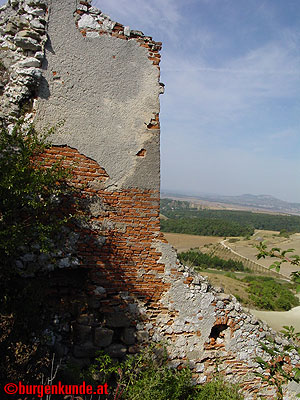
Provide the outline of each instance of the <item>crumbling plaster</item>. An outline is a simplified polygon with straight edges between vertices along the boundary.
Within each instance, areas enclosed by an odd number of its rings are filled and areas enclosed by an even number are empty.
[[[46,59],[43,65],[43,78],[40,86],[37,115],[38,127],[52,126],[64,120],[63,130],[53,139],[56,144],[70,145],[97,162],[104,167],[109,177],[106,183],[107,187],[118,188],[138,187],[144,189],[159,189],[159,132],[149,132],[147,126],[155,114],[159,113],[159,70],[148,58],[147,48],[142,47],[133,39],[124,41],[118,38],[105,35],[93,37],[84,37],[75,25],[74,13],[77,4],[76,0],[49,0],[50,12],[48,26],[49,41],[46,45]],[[148,154],[142,158],[135,156],[143,147]]]

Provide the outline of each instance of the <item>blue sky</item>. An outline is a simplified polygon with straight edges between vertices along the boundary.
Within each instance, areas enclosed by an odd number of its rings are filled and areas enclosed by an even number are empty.
[[[274,195],[284,200],[300,202],[300,25],[300,0],[98,0],[94,0],[93,4],[117,21],[139,30],[163,43],[161,70],[161,80],[166,86],[165,94],[161,98],[161,162],[162,190],[182,191],[196,193],[241,194],[245,193]]]

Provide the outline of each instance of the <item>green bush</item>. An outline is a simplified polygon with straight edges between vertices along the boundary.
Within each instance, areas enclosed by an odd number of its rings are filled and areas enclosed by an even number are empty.
[[[238,390],[238,386],[226,383],[222,378],[218,377],[208,383],[204,384],[201,388],[199,392],[196,396],[189,397],[188,400],[243,400],[243,397],[239,394]]]
[[[19,379],[27,382],[40,376],[43,372],[41,366],[47,364],[47,350],[44,345],[47,340],[44,330],[48,325],[47,319],[51,317],[47,307],[46,296],[48,285],[42,278],[26,279],[20,277],[20,271],[25,272],[25,266],[21,264],[17,269],[17,263],[23,255],[33,251],[39,255],[55,251],[64,240],[63,227],[70,219],[70,210],[75,208],[74,197],[75,192],[68,184],[69,171],[63,168],[62,162],[58,161],[49,167],[41,155],[50,144],[48,140],[51,130],[43,135],[38,135],[32,126],[25,129],[20,121],[11,132],[5,129],[0,129],[0,248],[1,258],[0,281],[0,351],[3,361],[0,370],[0,384]],[[28,263],[30,272],[35,268]]]
[[[159,368],[150,365],[141,371],[139,376],[135,383],[128,387],[125,393],[124,399],[131,400],[141,400],[139,399],[150,400],[154,399],[161,400],[181,400],[186,399],[189,393],[193,391],[191,384],[191,373],[189,369],[183,369],[180,371],[172,370],[163,365]],[[194,397],[188,397],[191,399]]]
[[[292,286],[290,285],[277,282],[274,278],[270,277],[263,277],[247,276],[242,280],[250,284],[249,285],[248,291],[250,294],[250,299],[254,302],[255,306],[261,309],[272,310],[279,310],[286,311],[291,309],[291,308],[299,305],[299,299],[293,294],[291,290]]]
[[[216,378],[212,382],[202,385],[193,385],[191,370],[186,367],[180,370],[172,369],[167,366],[166,351],[162,348],[151,346],[145,350],[141,354],[127,358],[127,360],[121,363],[116,363],[108,356],[102,352],[96,359],[95,364],[89,368],[89,377],[93,377],[99,382],[109,382],[109,386],[114,388],[113,392],[106,397],[107,399],[130,400],[203,400],[242,400],[243,398],[239,395],[237,386],[226,383],[220,378]]]
[[[3,128],[0,133],[0,247],[2,266],[0,275],[13,273],[13,261],[17,259],[18,255],[22,255],[28,246],[37,246],[43,251],[47,251],[53,237],[68,218],[68,214],[63,214],[61,202],[68,197],[72,199],[72,191],[67,182],[69,171],[63,168],[61,162],[54,163],[51,167],[45,165],[45,161],[39,157],[50,144],[47,140],[52,131],[40,136],[32,126],[25,130],[19,122],[11,133]]]

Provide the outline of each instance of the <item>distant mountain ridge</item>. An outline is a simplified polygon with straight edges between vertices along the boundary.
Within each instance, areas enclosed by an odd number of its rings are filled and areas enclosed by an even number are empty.
[[[245,207],[255,208],[273,211],[273,212],[277,212],[295,214],[300,214],[300,203],[293,203],[284,201],[277,198],[273,196],[264,194],[260,195],[246,194],[236,196],[220,195],[209,194],[197,195],[189,195],[177,194],[175,195],[183,199],[188,197],[192,197],[196,199],[208,201],[213,202],[223,203],[242,206]],[[171,195],[171,193],[166,192],[162,192],[162,197],[166,197],[167,195]],[[175,196],[174,192],[171,196]]]

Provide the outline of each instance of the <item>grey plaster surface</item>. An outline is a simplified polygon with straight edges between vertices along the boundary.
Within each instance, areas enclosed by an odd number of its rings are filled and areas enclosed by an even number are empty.
[[[36,122],[38,128],[54,126],[57,122],[66,121],[53,140],[55,144],[68,145],[96,161],[104,168],[110,177],[106,183],[107,187],[116,188],[138,187],[142,189],[159,189],[159,130],[148,131],[146,126],[159,110],[159,71],[148,58],[148,52],[133,39],[127,41],[106,35],[95,37],[83,37],[76,27],[73,13],[76,8],[76,0],[49,0],[50,11],[48,31],[49,40],[46,46],[46,60],[43,66],[43,78],[40,89],[37,109]],[[142,149],[146,149],[145,158],[135,155]]]

